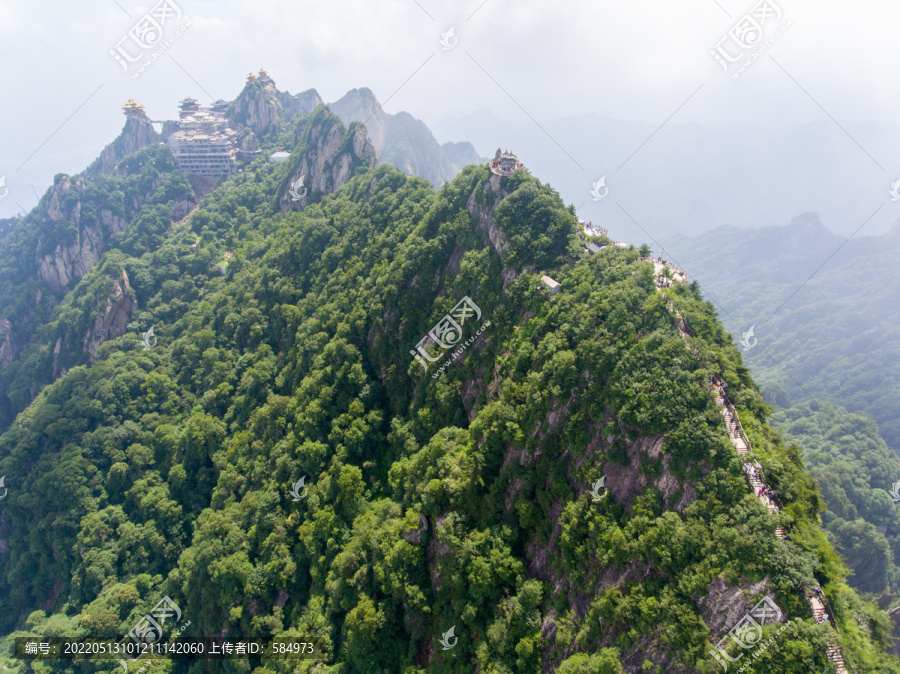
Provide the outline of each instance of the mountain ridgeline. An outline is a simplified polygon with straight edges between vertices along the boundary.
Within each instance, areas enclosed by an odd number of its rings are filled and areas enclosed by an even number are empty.
[[[75,365],[92,362],[99,342],[120,335],[140,303],[133,301],[147,278],[140,268],[105,274],[93,279],[89,298],[68,295],[107,250],[119,250],[137,257],[161,244],[163,234],[192,210],[220,182],[213,178],[182,174],[168,148],[159,147],[178,127],[175,122],[164,122],[161,134],[156,132],[148,116],[142,111],[129,115],[121,135],[79,176],[58,175],[35,209],[23,218],[0,223],[0,236],[6,241],[0,252],[0,429],[5,429],[46,383]],[[250,76],[239,96],[227,108],[228,123],[239,132],[238,149],[249,157],[263,158],[281,146],[293,149],[290,172],[280,187],[282,211],[301,207],[344,184],[355,166],[375,166],[378,152],[383,150],[403,170],[421,175],[439,185],[456,175],[464,164],[481,161],[469,143],[446,143],[441,149],[425,125],[404,113],[388,116],[368,89],[354,90],[335,103],[349,129],[334,124],[336,117],[319,124],[328,113],[318,93],[311,89],[295,95],[277,89],[271,78]],[[301,200],[290,199],[288,184],[305,174],[309,190]],[[369,127],[356,123],[369,117],[377,132],[374,145],[367,139]],[[387,140],[383,132],[388,126],[393,130]],[[123,230],[137,225],[129,236]]]
[[[653,268],[634,248],[613,246],[588,256],[576,232],[575,210],[524,169],[502,178],[483,165],[469,165],[436,192],[429,181],[381,164],[365,124],[348,126],[307,93],[309,108],[268,136],[242,117],[262,148],[277,142],[294,149],[283,164],[254,160],[215,184],[201,184],[176,171],[169,147],[154,143],[121,158],[110,172],[58,179],[39,207],[0,241],[2,298],[7,323],[2,386],[13,410],[0,437],[0,471],[9,490],[0,507],[0,663],[28,671],[81,672],[80,663],[6,661],[14,636],[122,636],[165,595],[191,623],[183,635],[314,638],[320,660],[172,661],[172,671],[349,674],[357,672],[721,672],[713,647],[766,595],[780,607],[787,624],[765,624],[752,667],[755,672],[828,672],[827,645],[839,638],[846,660],[867,671],[900,672],[890,649],[890,619],[846,584],[847,569],[820,528],[821,496],[794,449],[766,423],[770,410],[697,285],[658,289]],[[707,381],[714,372],[725,379],[757,458],[785,507],[773,517],[750,492]],[[813,622],[802,588],[822,584],[839,629]],[[298,172],[308,177],[306,200],[285,199]],[[551,295],[540,280],[545,273],[561,284]],[[289,108],[284,97],[270,95],[273,110]],[[776,526],[790,530],[790,541],[775,538]],[[749,654],[729,644],[730,658]]]

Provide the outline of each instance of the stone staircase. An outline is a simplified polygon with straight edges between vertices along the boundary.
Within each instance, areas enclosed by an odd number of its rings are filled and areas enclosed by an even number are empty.
[[[831,641],[828,645],[827,656],[830,662],[835,664],[838,674],[849,674],[849,672],[846,668],[840,648]]]
[[[735,411],[729,407],[728,401],[721,388],[716,388],[716,402],[723,408],[722,413],[728,435],[738,455],[750,454],[750,445]],[[744,468],[750,485],[756,495],[767,508],[771,514],[778,512],[779,508],[772,498],[759,491],[767,488],[762,471],[754,468],[751,472]],[[827,659],[835,665],[838,674],[849,674],[840,647],[832,638],[828,640]],[[819,623],[825,612],[825,606],[817,596],[807,597],[813,616]],[[780,526],[775,529],[775,536],[784,541],[787,535],[784,527]],[[830,618],[833,622],[833,614]]]
[[[739,456],[749,454],[751,450],[750,442],[743,430],[736,412],[730,405],[722,387],[715,387],[716,402],[722,409],[722,413],[729,439]],[[766,486],[761,468],[755,474],[747,473],[751,487],[771,514],[779,511],[772,499],[758,492],[761,487]],[[828,639],[826,658],[835,665],[837,674],[849,674],[841,649],[834,639]],[[691,351],[699,358],[699,353],[688,341],[690,330],[682,313],[669,303],[669,308],[675,318],[675,324],[681,336]],[[824,611],[825,607],[817,597],[807,597],[814,617],[821,615],[811,600],[815,599],[818,604],[818,608]],[[783,526],[778,526],[775,531],[775,536],[783,541],[788,537]],[[838,630],[832,613],[830,619],[836,631]],[[664,288],[657,286],[657,292],[662,292]]]

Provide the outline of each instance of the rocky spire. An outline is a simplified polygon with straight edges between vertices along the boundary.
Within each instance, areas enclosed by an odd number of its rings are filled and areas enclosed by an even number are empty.
[[[88,177],[95,177],[102,174],[111,172],[124,157],[137,151],[144,147],[161,141],[142,105],[132,98],[122,106],[126,117],[126,124],[119,136],[110,144],[106,146],[97,159],[88,166],[83,174]]]
[[[307,203],[318,200],[322,195],[331,193],[346,183],[358,168],[371,168],[377,164],[376,153],[367,136],[367,128],[356,122],[346,129],[337,116],[333,114],[324,106],[320,106],[313,114],[304,136],[298,144],[287,163],[291,167],[281,195],[280,206],[283,213],[305,207]]]

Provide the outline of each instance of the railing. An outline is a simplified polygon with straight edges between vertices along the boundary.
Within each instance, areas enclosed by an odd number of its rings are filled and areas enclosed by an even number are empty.
[[[765,477],[763,469],[752,463],[751,457],[748,456],[748,460],[747,463],[750,463],[757,472],[757,476],[762,484],[768,487],[768,483]],[[776,495],[772,494],[773,495],[765,495],[777,505],[780,511],[784,511],[784,506],[780,499]],[[748,484],[753,488],[752,482],[749,475],[745,469],[745,474],[747,477]]]
[[[752,451],[752,445],[740,422],[737,412],[733,407],[733,403],[728,398],[723,389],[719,387],[721,393],[727,409],[729,409],[728,405],[731,405],[732,416],[734,420],[736,427],[741,437],[747,445],[748,450]]]
[[[839,651],[844,664],[845,668],[855,668],[852,662],[846,655],[846,649],[843,642],[843,635],[837,623],[834,611],[824,592],[820,585],[820,591],[817,593],[822,603],[823,608],[829,617],[829,623],[835,631],[838,639],[838,643],[834,644]],[[807,601],[809,602],[810,597],[807,597]],[[815,591],[812,596],[816,596]]]

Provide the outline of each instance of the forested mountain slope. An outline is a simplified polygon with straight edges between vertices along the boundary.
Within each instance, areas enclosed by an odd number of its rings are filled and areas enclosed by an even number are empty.
[[[900,300],[900,276],[895,272],[900,251],[900,224],[882,236],[857,236],[847,240],[828,231],[813,213],[795,218],[788,226],[757,229],[721,228],[697,237],[683,237],[667,248],[716,301],[727,329],[739,336],[753,326],[757,345],[744,355],[766,390],[783,405],[807,400],[811,396],[834,402],[853,412],[866,412],[877,421],[882,436],[891,448],[900,452]]]
[[[875,594],[897,592],[900,573],[897,562],[900,557],[900,513],[891,496],[892,487],[900,478],[900,457],[887,447],[879,435],[877,426],[870,417],[849,413],[830,402],[808,401],[794,407],[776,411],[774,418],[779,428],[803,448],[804,463],[818,482],[828,509],[823,515],[823,523],[839,551],[845,555],[854,574],[849,583],[864,592]]]
[[[502,179],[471,165],[440,191],[391,167],[353,161],[349,181],[294,212],[280,209],[284,186],[313,137],[309,128],[292,161],[277,165],[260,161],[233,175],[176,225],[155,229],[134,221],[120,234],[127,243],[105,253],[96,274],[132,279],[137,306],[125,332],[97,344],[94,357],[59,374],[0,437],[0,469],[10,493],[0,504],[0,629],[4,635],[122,635],[164,595],[172,598],[191,622],[187,635],[314,636],[324,648],[324,662],[214,661],[195,663],[192,672],[720,672],[711,650],[763,595],[776,601],[789,625],[765,624],[765,639],[782,630],[774,643],[754,656],[754,672],[827,672],[826,647],[833,628],[813,622],[801,587],[822,584],[834,608],[845,657],[864,671],[900,672],[897,658],[888,657],[889,620],[844,584],[845,569],[819,525],[820,495],[797,455],[765,421],[769,411],[732,343],[696,286],[657,291],[653,267],[632,248],[611,248],[587,257],[575,234],[575,219],[554,190],[522,170]],[[710,372],[724,376],[756,453],[786,509],[772,518],[749,491],[708,384]],[[551,296],[538,279],[546,272],[562,286]],[[438,640],[453,626],[459,642],[444,650]],[[596,502],[590,491],[602,477],[608,494]],[[140,338],[152,325],[159,341],[149,349]],[[675,312],[686,320],[694,335],[683,339]],[[63,660],[41,671],[80,671]],[[303,477],[308,491],[298,500],[290,491]],[[775,526],[789,527],[791,541],[775,539]],[[72,292],[86,297],[90,274]],[[340,124],[322,110],[321,125]]]

